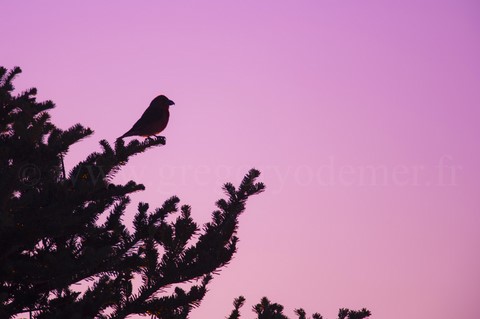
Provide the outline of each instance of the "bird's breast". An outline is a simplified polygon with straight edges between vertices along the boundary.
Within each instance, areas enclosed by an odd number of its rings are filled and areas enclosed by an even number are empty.
[[[167,110],[162,110],[161,114],[158,114],[158,116],[153,116],[155,117],[151,119],[144,125],[142,130],[143,136],[149,136],[158,134],[163,131],[166,127],[168,123],[169,119],[169,111]]]

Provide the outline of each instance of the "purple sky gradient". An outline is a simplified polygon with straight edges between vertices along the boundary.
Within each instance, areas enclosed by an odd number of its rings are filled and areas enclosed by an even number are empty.
[[[226,181],[237,183],[251,166],[260,169],[268,191],[249,201],[246,214],[241,218],[239,251],[230,265],[216,277],[201,307],[193,312],[191,318],[223,318],[230,313],[233,298],[243,293],[248,301],[242,312],[245,318],[253,318],[249,308],[263,296],[285,305],[289,316],[297,306],[333,319],[339,307],[370,308],[374,318],[472,318],[477,315],[480,260],[480,149],[478,139],[480,132],[480,6],[477,1],[424,1],[319,0],[315,1],[219,1],[65,2],[59,1],[3,2],[0,6],[0,64],[10,68],[18,64],[25,71],[16,82],[19,91],[35,85],[39,90],[39,100],[52,99],[58,106],[52,113],[54,123],[64,129],[78,122],[95,129],[95,135],[72,148],[66,162],[68,168],[98,148],[100,138],[112,141],[131,127],[155,95],[164,94],[176,102],[166,131],[167,145],[135,157],[118,176],[119,183],[133,178],[148,188],[135,196],[125,220],[131,220],[139,201],[148,201],[153,208],[175,193],[192,206],[195,220],[206,223]]]

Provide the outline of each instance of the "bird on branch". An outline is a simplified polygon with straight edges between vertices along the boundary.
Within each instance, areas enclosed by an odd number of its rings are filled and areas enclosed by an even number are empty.
[[[150,139],[152,135],[156,138],[163,138],[156,135],[163,131],[166,127],[168,123],[169,119],[169,107],[175,104],[174,102],[163,95],[160,95],[153,99],[149,106],[145,111],[137,122],[133,125],[131,129],[118,138],[121,139],[131,136],[141,136],[146,137]]]

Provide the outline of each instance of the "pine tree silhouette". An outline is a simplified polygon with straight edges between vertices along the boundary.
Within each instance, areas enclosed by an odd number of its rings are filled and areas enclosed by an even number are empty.
[[[8,318],[27,311],[35,318],[124,318],[132,314],[147,314],[159,318],[186,318],[193,307],[198,306],[214,273],[229,262],[236,250],[238,217],[244,211],[247,198],[264,191],[264,184],[255,182],[260,172],[253,169],[246,175],[238,188],[229,183],[223,185],[228,198],[217,201],[218,210],[213,212],[212,220],[201,228],[191,219],[191,208],[185,204],[179,208],[179,199],[174,196],[165,201],[160,208],[150,209],[148,204],[140,203],[133,222],[133,230],[129,230],[121,219],[130,200],[128,195],[144,189],[143,185],[131,181],[123,185],[111,183],[112,179],[129,158],[150,148],[164,144],[164,140],[147,139],[143,142],[134,140],[127,145],[121,140],[117,140],[113,148],[106,140],[101,140],[102,151],[93,153],[79,163],[65,176],[62,167],[62,160],[71,146],[94,132],[78,124],[64,131],[51,123],[48,111],[55,106],[51,101],[38,103],[35,98],[36,90],[32,88],[14,97],[12,81],[21,71],[19,67],[9,71],[2,67],[0,71],[0,318]],[[189,282],[191,286],[180,288],[177,284]],[[138,278],[141,286],[135,287],[134,278]],[[169,287],[173,290],[169,294],[164,290]]]
[[[273,303],[267,298],[263,297],[259,303],[253,307],[253,311],[256,315],[256,319],[289,319],[283,312],[284,308],[281,304]],[[364,308],[358,311],[341,308],[338,315],[338,319],[362,319],[367,318],[371,315],[370,311]],[[241,295],[233,301],[234,308],[227,319],[241,319],[240,308],[245,304],[245,298]],[[298,319],[307,319],[307,315],[304,309],[300,308],[294,311]],[[323,316],[318,313],[313,313],[311,319],[323,319]]]
[[[191,219],[191,208],[187,205],[179,206],[179,199],[174,196],[166,200],[160,208],[150,209],[148,203],[139,203],[131,229],[121,221],[130,200],[128,195],[145,189],[143,185],[130,181],[124,185],[112,183],[113,177],[130,158],[150,148],[166,144],[164,139],[133,140],[126,145],[120,138],[113,147],[105,140],[99,141],[103,151],[92,153],[66,174],[62,159],[72,145],[94,133],[78,123],[65,131],[51,123],[48,111],[55,107],[52,101],[37,102],[34,88],[14,96],[12,81],[22,71],[17,67],[10,71],[0,66],[0,318],[10,318],[29,311],[31,318],[125,318],[131,314],[149,315],[153,318],[184,319],[203,299],[213,275],[230,262],[236,250],[238,219],[245,209],[246,202],[250,196],[261,193],[266,186],[255,181],[261,173],[254,169],[250,170],[237,188],[227,182],[223,188],[228,198],[216,201],[217,210],[213,212],[211,221],[200,227]],[[263,298],[253,309],[258,319],[288,319],[283,313],[283,306]],[[370,316],[370,311],[363,309],[359,311],[340,309],[338,319],[362,319]],[[246,298],[241,296],[234,301],[234,309],[228,319],[238,319]],[[295,312],[299,319],[306,319],[306,312],[298,308]],[[312,319],[323,319],[320,314],[314,313]]]

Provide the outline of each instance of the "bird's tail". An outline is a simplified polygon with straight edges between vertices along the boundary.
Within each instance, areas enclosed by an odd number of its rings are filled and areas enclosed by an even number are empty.
[[[135,134],[132,134],[131,130],[127,132],[121,136],[116,139],[122,139],[126,137],[128,137],[133,135]]]

